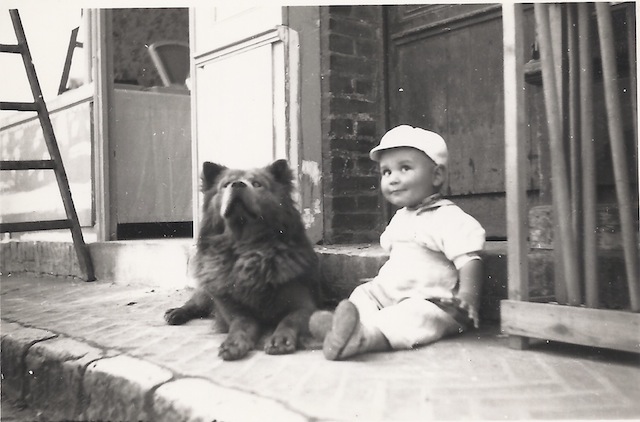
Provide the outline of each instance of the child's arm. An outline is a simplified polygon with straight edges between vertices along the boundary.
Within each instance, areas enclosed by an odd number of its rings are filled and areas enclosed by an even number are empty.
[[[474,319],[474,323],[477,328],[478,324],[478,311],[480,304],[480,298],[483,273],[483,265],[481,259],[473,259],[462,266],[459,270],[459,288],[456,297],[460,302],[460,307],[468,311],[470,316]]]

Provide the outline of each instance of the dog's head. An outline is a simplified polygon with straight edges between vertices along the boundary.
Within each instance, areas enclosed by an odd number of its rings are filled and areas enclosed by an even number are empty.
[[[262,229],[281,230],[286,224],[286,220],[291,217],[291,212],[295,210],[291,196],[293,185],[293,178],[291,170],[285,160],[278,160],[265,167],[247,170],[231,169],[216,163],[204,162],[202,170],[202,191],[204,195],[203,212],[203,230],[223,231],[228,228],[235,233],[249,229],[254,232]]]

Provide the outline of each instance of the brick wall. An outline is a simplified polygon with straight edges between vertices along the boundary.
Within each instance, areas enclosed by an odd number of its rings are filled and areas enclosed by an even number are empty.
[[[379,176],[376,163],[369,159],[368,152],[378,141],[384,130],[383,54],[384,54],[382,9],[378,6],[333,6],[321,8],[321,35],[323,164],[324,184],[324,242],[329,243],[351,243],[377,241],[380,233],[386,222],[386,215],[379,191]]]

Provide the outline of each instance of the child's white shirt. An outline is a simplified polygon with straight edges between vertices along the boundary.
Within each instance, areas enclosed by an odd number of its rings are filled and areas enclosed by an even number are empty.
[[[374,291],[381,305],[386,306],[412,296],[427,299],[452,299],[458,280],[458,270],[471,260],[479,258],[477,253],[483,249],[485,241],[485,231],[477,221],[449,200],[441,199],[425,207],[414,210],[403,208],[398,210],[381,236],[380,241],[382,247],[389,252],[389,258],[372,282],[375,286]]]

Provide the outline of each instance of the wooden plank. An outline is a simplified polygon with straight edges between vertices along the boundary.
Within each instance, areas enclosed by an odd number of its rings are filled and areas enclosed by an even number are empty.
[[[0,52],[3,53],[16,53],[20,54],[22,52],[22,48],[23,47],[18,44],[0,44]]]
[[[582,227],[581,218],[583,214],[582,203],[581,167],[579,137],[580,139],[579,110],[580,106],[579,97],[579,73],[578,50],[577,9],[577,4],[566,4],[567,21],[566,28],[567,33],[568,75],[568,127],[571,206],[573,230],[577,244],[581,244],[582,237],[581,232]],[[582,257],[581,249],[577,248],[577,254],[580,264]],[[582,264],[577,270],[579,278],[582,278],[581,270]]]
[[[78,26],[72,30],[69,43],[65,61],[58,91],[58,95],[64,93],[67,89],[67,85],[69,78],[70,70],[72,62],[73,54],[78,43],[76,41],[79,28]]]
[[[111,197],[117,205],[117,224],[133,223],[190,221],[192,213],[191,178],[190,111],[190,99],[187,93],[155,92],[115,89],[112,96],[113,114],[110,118],[119,123],[112,128],[109,141],[115,150],[117,159],[112,165],[115,196]]]
[[[55,169],[55,162],[52,160],[24,160],[20,161],[0,161],[0,170],[38,170]]]
[[[0,102],[0,110],[13,111],[34,111],[32,112],[38,111],[38,104],[34,102]]]
[[[524,68],[523,12],[521,4],[506,4],[502,4],[503,25],[504,85],[505,135],[505,179],[507,234],[509,255],[508,266],[508,298],[515,300],[527,300],[529,295],[528,262],[528,247],[527,243],[528,229],[526,188],[527,150],[526,122]],[[529,339],[522,336],[510,336],[509,343],[511,348],[522,350],[529,347]]]
[[[190,97],[191,117],[191,169],[192,215],[192,219],[194,239],[197,239],[200,227],[200,210],[202,202],[200,188],[200,171],[198,132],[197,128],[199,128],[197,108],[197,90],[199,74],[195,63],[196,43],[196,37],[199,30],[197,27],[198,20],[196,14],[198,9],[194,8],[189,8],[189,28],[190,60],[191,66],[190,75],[191,93]]]
[[[112,13],[111,9],[92,9],[91,14],[91,33],[93,61],[92,65],[95,88],[93,113],[94,141],[95,194],[97,241],[104,241],[114,240],[117,234],[116,207],[113,190],[115,183],[111,168],[114,151],[110,145],[111,129],[109,116],[113,98],[113,88]]]
[[[522,4],[504,4],[503,8],[504,81],[505,121],[505,170],[507,233],[509,255],[508,266],[508,295],[511,300],[528,300],[528,249],[527,240],[528,232],[526,186],[527,157],[526,138],[526,115],[524,95],[524,55]]]
[[[507,240],[507,219],[505,214],[506,210],[506,197],[504,193],[490,193],[488,194],[479,194],[460,196],[450,195],[449,198],[464,210],[470,214],[480,222],[486,231],[487,238],[492,239]],[[501,212],[496,212],[496,210],[501,210]]]
[[[596,211],[597,201],[597,179],[593,129],[594,125],[593,118],[594,113],[593,86],[593,69],[592,46],[590,22],[590,5],[581,2],[578,6],[578,11],[580,86],[580,114],[581,150],[583,205],[583,271],[585,282],[585,302],[588,307],[595,308],[599,306],[598,272],[597,263],[597,215]]]
[[[49,230],[68,229],[72,226],[70,220],[67,219],[63,220],[36,221],[7,223],[0,223],[0,233],[35,231],[42,230]]]
[[[300,95],[300,115],[305,117],[300,119],[300,137],[301,177],[299,190],[301,198],[301,210],[305,218],[307,235],[314,244],[321,240],[324,234],[322,212],[324,199],[321,188],[322,168],[322,144],[313,140],[322,139],[321,94],[321,50],[320,46],[321,32],[319,26],[315,24],[320,20],[320,6],[314,7],[288,8],[288,15],[285,24],[293,30],[298,31],[300,40],[299,51],[300,93],[304,91],[305,95]],[[378,102],[378,112],[381,117],[385,115],[387,104],[383,97]],[[385,63],[380,60],[378,65],[380,74],[384,74]],[[380,136],[384,133],[381,125],[376,125]],[[381,15],[373,19],[382,19],[383,9],[376,10]],[[384,92],[384,86],[380,83],[379,92]]]
[[[501,329],[505,334],[548,340],[640,353],[640,314],[614,310],[593,309],[545,303],[537,303],[507,300],[502,300],[501,305]]]
[[[638,139],[637,120],[637,67],[636,22],[635,3],[629,3],[626,7],[627,37],[629,57],[630,77],[630,87],[632,114],[633,118],[634,138]]]

